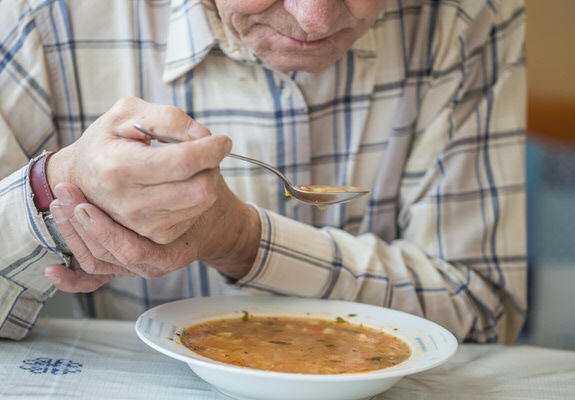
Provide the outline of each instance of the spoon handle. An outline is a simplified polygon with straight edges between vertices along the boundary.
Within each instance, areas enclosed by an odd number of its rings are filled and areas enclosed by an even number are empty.
[[[227,156],[228,157],[240,160],[251,163],[266,169],[276,174],[279,178],[283,180],[285,185],[291,186],[291,184],[287,178],[277,169],[268,164],[258,160],[251,158],[231,153],[230,152]]]
[[[285,182],[283,183],[290,187],[292,186],[289,180],[277,169],[268,164],[258,160],[251,158],[239,155],[232,153],[228,153],[227,157],[238,159],[247,162],[257,165],[266,169],[272,172]],[[151,138],[159,141],[165,143],[180,143],[180,141],[176,139],[171,138],[158,135],[152,132],[148,129],[139,124],[134,124],[134,127],[141,132],[145,134]]]

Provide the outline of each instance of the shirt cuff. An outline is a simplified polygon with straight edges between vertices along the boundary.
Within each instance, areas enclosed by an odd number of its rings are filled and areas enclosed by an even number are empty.
[[[29,180],[29,171],[34,159],[27,166],[22,168],[1,181],[0,194],[0,212],[3,224],[2,229],[6,234],[0,242],[0,271],[3,276],[16,284],[40,294],[50,293],[53,289],[51,282],[43,276],[43,271],[46,266],[53,264],[69,264],[69,258],[65,257],[57,249],[40,213],[36,210]]]
[[[282,216],[254,205],[259,214],[261,225],[261,236],[259,249],[253,266],[246,276],[234,284],[238,287],[258,289],[277,294],[307,297],[325,298],[329,296],[337,280],[341,258],[338,254],[337,246],[329,233],[311,226]]]

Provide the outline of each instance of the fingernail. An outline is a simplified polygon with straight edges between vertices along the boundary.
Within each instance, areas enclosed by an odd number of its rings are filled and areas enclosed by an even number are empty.
[[[57,198],[59,199],[62,205],[68,205],[72,203],[73,199],[72,195],[67,189],[60,187],[56,187],[54,190]]]
[[[80,207],[76,207],[74,211],[75,213],[76,218],[78,219],[85,229],[88,229],[93,226],[94,222],[91,218],[87,211],[84,208]]]
[[[63,210],[60,206],[61,205],[53,205],[49,208],[52,214],[52,216],[57,224],[61,224],[67,221],[66,215],[65,214]]]
[[[226,153],[229,153],[231,151],[233,143],[232,143],[231,139],[227,138],[226,143]]]
[[[44,274],[46,278],[47,278],[53,283],[51,284],[57,285],[61,282],[61,278],[55,275],[51,275],[47,272],[44,273]]]

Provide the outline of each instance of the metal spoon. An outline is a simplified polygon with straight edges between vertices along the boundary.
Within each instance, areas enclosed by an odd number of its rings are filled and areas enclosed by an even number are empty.
[[[349,186],[319,186],[315,185],[301,186],[292,185],[290,181],[277,169],[268,164],[258,160],[235,154],[229,153],[227,157],[234,158],[254,164],[264,168],[276,174],[284,183],[286,192],[286,196],[290,196],[302,202],[315,205],[321,208],[328,205],[346,202],[359,198],[369,193],[369,191]],[[163,143],[180,143],[180,141],[175,139],[158,135],[145,128],[139,124],[134,124],[134,127],[151,138]]]

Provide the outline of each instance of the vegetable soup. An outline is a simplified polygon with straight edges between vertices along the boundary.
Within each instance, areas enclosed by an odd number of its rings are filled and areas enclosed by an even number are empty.
[[[406,343],[394,336],[375,329],[350,323],[339,316],[335,321],[315,318],[253,316],[244,311],[244,317],[215,320],[191,326],[185,329],[181,336],[182,343],[191,350],[201,355],[220,362],[256,369],[283,372],[309,374],[334,374],[368,372],[396,365],[410,357],[410,349]]]

